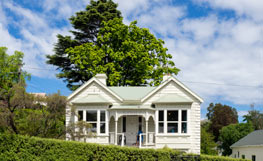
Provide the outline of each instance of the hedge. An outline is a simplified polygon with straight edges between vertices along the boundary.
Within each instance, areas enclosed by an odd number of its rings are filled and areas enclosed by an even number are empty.
[[[114,160],[123,161],[167,161],[171,160],[180,161],[198,161],[202,160],[207,161],[239,161],[236,159],[229,158],[225,157],[209,156],[202,155],[200,156],[192,154],[185,154],[172,150],[167,150],[163,149],[159,150],[149,149],[141,149],[130,147],[122,147],[111,145],[103,145],[87,143],[76,142],[72,141],[67,141],[51,139],[45,139],[41,138],[31,137],[16,135],[0,134],[0,160],[22,160],[31,161],[46,160],[50,161],[55,160],[62,161],[70,161],[74,160],[79,161],[92,161],[90,160],[99,161],[103,161],[105,160],[110,161]]]

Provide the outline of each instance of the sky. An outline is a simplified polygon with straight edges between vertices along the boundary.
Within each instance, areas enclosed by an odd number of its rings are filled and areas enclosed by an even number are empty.
[[[125,23],[128,24],[137,19],[138,26],[149,29],[155,36],[164,40],[169,53],[173,54],[173,60],[176,66],[181,70],[176,77],[205,100],[201,107],[201,118],[205,120],[206,109],[211,102],[229,105],[236,108],[238,112],[240,122],[249,109],[252,103],[255,109],[262,111],[263,101],[263,0],[257,0],[156,0],[113,0],[118,4],[118,8],[122,13]],[[43,0],[39,1],[31,0],[0,0],[0,46],[4,46],[8,48],[8,54],[12,54],[16,50],[21,51],[25,54],[23,70],[31,73],[31,80],[27,82],[27,92],[55,93],[59,90],[63,95],[67,96],[72,92],[66,87],[66,83],[56,77],[57,72],[56,67],[46,64],[46,55],[53,54],[53,47],[57,40],[56,34],[71,35],[68,30],[73,30],[68,19],[77,11],[84,10],[90,0]]]

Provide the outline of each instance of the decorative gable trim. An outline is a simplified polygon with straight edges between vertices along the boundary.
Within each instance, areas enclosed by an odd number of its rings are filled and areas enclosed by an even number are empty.
[[[195,98],[201,103],[203,102],[203,99],[192,91],[177,79],[174,77],[170,77],[159,86],[156,88],[143,98],[142,98],[141,102],[143,102],[153,95],[159,90],[165,86],[170,82],[172,81],[174,82],[190,94]]]
[[[114,96],[115,97],[120,101],[122,102],[124,100],[116,94],[105,85],[97,79],[94,77],[92,78],[81,86],[71,94],[69,95],[67,99],[68,99],[69,102],[72,98],[73,98],[79,93],[84,90],[87,86],[94,82],[95,82],[99,85],[104,89]]]

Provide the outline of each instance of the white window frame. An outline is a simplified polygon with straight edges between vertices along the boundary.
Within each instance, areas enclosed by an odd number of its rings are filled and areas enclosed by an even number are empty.
[[[159,110],[157,111],[158,115],[157,120],[158,118],[157,127],[158,127],[157,132],[160,134],[164,134],[165,132],[165,115],[164,117],[165,113],[165,110]],[[163,111],[163,121],[160,121],[159,118],[159,113],[160,115],[159,111]],[[163,123],[163,132],[159,132],[159,123]]]
[[[106,117],[107,113],[106,110],[99,110],[98,112],[99,118],[98,116],[99,120],[97,118],[99,127],[99,132],[97,133],[102,134],[106,134],[107,132],[106,128],[107,130],[107,120],[106,122],[107,115]],[[100,128],[100,124],[103,123],[105,124],[105,132],[103,133],[101,133]],[[105,115],[104,121],[101,121],[100,115],[102,111],[104,111]],[[98,130],[97,129],[97,131],[98,131]]]
[[[99,110],[87,109],[89,110],[85,110],[85,121],[90,124],[96,124],[96,133],[98,134],[100,131],[100,126],[97,125],[101,125],[99,123],[100,118],[99,115],[100,117]],[[96,111],[97,117],[96,121],[87,121],[87,112],[89,111]]]
[[[189,129],[190,117],[190,110],[187,108],[158,108],[156,111],[157,124],[156,125],[156,133],[160,135],[189,135],[190,133]],[[169,121],[167,120],[167,116],[168,112],[166,111],[178,111],[178,121]],[[168,133],[168,123],[178,123],[178,132],[172,133]],[[159,111],[164,111],[164,121],[159,121]],[[187,119],[186,121],[182,121],[182,111],[186,111],[187,113]],[[164,132],[162,133],[159,132],[159,123],[164,123]],[[187,124],[186,133],[182,133],[182,123],[186,123]]]
[[[180,115],[179,117],[180,113],[179,115],[180,111],[179,109],[170,109],[165,112],[167,113],[166,124],[167,128],[166,133],[171,134],[176,134],[180,133],[179,129],[180,131],[179,125],[180,127]],[[179,121],[168,121],[168,111],[177,111],[178,115],[178,116],[177,120]],[[177,132],[171,133],[173,132],[168,132],[168,124],[171,123],[177,123]]]

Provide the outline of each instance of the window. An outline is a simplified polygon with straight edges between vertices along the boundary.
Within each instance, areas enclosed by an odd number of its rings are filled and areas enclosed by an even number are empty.
[[[252,155],[252,161],[256,161],[256,156],[254,155]]]
[[[100,133],[105,133],[105,129],[106,125],[105,121],[106,119],[105,118],[106,114],[105,116],[105,111],[100,111]]]
[[[161,111],[160,109],[159,114],[159,121],[158,119],[159,123],[158,126],[159,124],[158,128],[159,126],[158,132],[160,133],[164,133],[164,111]]]
[[[122,132],[126,132],[126,117],[123,117],[122,120],[123,121],[122,124]]]
[[[97,132],[97,111],[95,110],[87,110],[86,113],[86,119],[87,123],[91,124],[92,126],[90,130],[92,131],[90,132]]]
[[[238,152],[238,159],[239,157],[240,155],[238,150]]]
[[[182,114],[181,117],[182,115],[181,124],[181,133],[187,133],[187,110],[182,110],[182,112],[181,110]]]
[[[176,111],[167,111],[167,132],[170,133],[178,133],[178,110],[174,110]]]
[[[163,110],[159,110],[158,113],[158,133],[180,133],[184,134],[188,133],[188,114],[187,110],[169,110],[165,111]],[[165,132],[164,130],[165,128]]]
[[[245,155],[242,155],[242,159],[245,159]]]
[[[78,111],[78,121],[83,121],[83,111]]]

